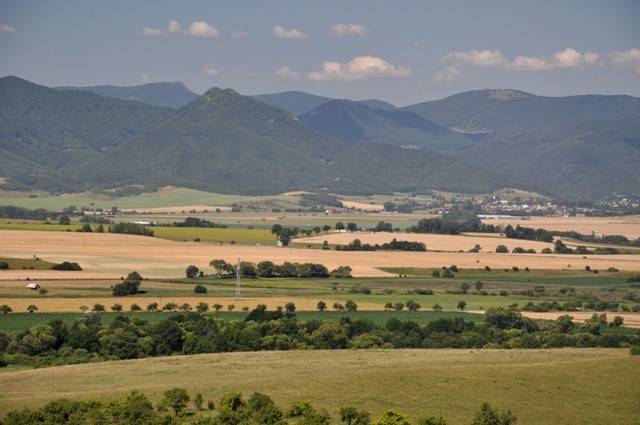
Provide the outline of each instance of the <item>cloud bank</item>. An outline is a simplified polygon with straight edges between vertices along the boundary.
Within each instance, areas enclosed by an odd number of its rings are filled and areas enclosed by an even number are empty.
[[[381,58],[373,56],[360,56],[354,58],[348,62],[343,64],[338,62],[324,62],[320,70],[314,71],[308,74],[308,79],[316,81],[345,80],[360,80],[375,77],[390,77],[397,78],[406,77],[412,75],[411,69],[401,65],[395,65],[388,62]]]
[[[277,24],[273,29],[273,33],[276,37],[284,39],[297,40],[305,39],[309,36],[307,34],[295,28],[292,28],[288,30],[283,27]]]
[[[144,27],[143,34],[149,36],[176,35],[181,35],[202,38],[217,38],[222,34],[215,26],[204,21],[193,21],[188,28],[183,29],[179,22],[175,20],[171,20],[168,24],[166,29]]]

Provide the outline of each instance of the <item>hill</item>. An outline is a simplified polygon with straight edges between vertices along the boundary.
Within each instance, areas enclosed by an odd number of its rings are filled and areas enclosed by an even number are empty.
[[[449,153],[455,157],[501,173],[528,181],[537,181],[546,192],[560,198],[601,197],[613,192],[624,193],[640,196],[640,99],[629,96],[603,96],[597,95],[558,97],[543,97],[513,90],[482,90],[458,94],[441,100],[414,105],[404,108],[471,138],[478,142],[472,147]]]
[[[460,149],[472,146],[473,142],[462,135],[451,131],[447,128],[432,122],[419,115],[409,111],[376,109],[363,103],[347,100],[331,100],[300,116],[300,119],[322,134],[348,142],[373,141],[415,148],[422,148],[438,152],[454,149]],[[369,104],[377,105],[377,101],[370,101]]]
[[[168,115],[168,110],[149,106],[136,102],[103,97],[89,92],[55,90],[11,76],[0,78],[0,159],[2,177],[10,177],[27,185],[43,181],[60,170],[97,157],[120,144],[125,140],[143,129],[160,121]]]
[[[278,108],[286,111],[294,115],[301,115],[331,100],[331,98],[306,93],[297,91],[286,91],[286,92],[267,94],[257,95],[251,96],[255,99],[261,102]]]
[[[192,92],[182,83],[162,82],[158,83],[150,83],[134,86],[121,86],[105,85],[82,87],[58,87],[59,90],[74,90],[91,92],[102,96],[116,98],[126,100],[133,100],[153,106],[172,109],[177,109],[186,105],[197,97],[198,95]]]

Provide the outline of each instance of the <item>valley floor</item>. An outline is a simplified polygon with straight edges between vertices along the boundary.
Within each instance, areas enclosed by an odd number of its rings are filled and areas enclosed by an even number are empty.
[[[37,406],[56,398],[115,398],[133,389],[139,389],[158,401],[162,392],[174,387],[184,387],[192,393],[201,392],[206,399],[218,401],[225,392],[241,391],[246,395],[254,391],[267,393],[278,403],[286,406],[296,400],[310,400],[314,406],[327,409],[335,419],[339,406],[354,405],[370,411],[374,417],[389,407],[408,414],[412,420],[428,415],[443,415],[451,425],[468,424],[481,404],[486,401],[505,409],[511,409],[521,423],[529,425],[578,424],[603,424],[634,425],[640,410],[640,356],[631,356],[628,349],[470,350],[353,350],[227,353],[106,362],[28,370],[6,370],[0,373],[0,416],[12,409]]]

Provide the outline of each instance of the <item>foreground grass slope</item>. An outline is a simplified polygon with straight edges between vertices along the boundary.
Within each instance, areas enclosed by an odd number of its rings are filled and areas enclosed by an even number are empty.
[[[135,388],[143,391],[157,401],[163,391],[178,386],[193,392],[202,392],[206,399],[218,400],[226,391],[239,390],[247,394],[253,391],[269,393],[277,403],[284,405],[300,399],[310,400],[315,406],[326,409],[335,417],[339,406],[352,404],[368,410],[375,416],[384,408],[392,408],[407,414],[414,420],[419,415],[430,414],[447,416],[450,424],[467,424],[483,401],[512,410],[524,425],[568,424],[636,424],[640,403],[640,358],[631,356],[628,349],[555,349],[551,350],[357,350],[236,353],[157,358],[69,366],[30,370],[0,372],[0,416],[12,409],[33,406],[59,397],[110,399]]]

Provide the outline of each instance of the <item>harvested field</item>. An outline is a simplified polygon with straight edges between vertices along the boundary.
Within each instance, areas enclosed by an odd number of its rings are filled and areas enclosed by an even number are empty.
[[[201,213],[206,211],[211,212],[218,210],[223,211],[230,211],[231,207],[227,206],[213,205],[208,205],[201,204],[197,205],[190,205],[178,206],[166,207],[144,208],[137,208],[131,209],[138,212],[151,213],[187,213],[194,210],[198,213]]]
[[[72,261],[79,262],[85,271],[69,272],[18,270],[0,271],[0,280],[13,280],[22,278],[71,277],[79,278],[98,277],[120,277],[135,269],[146,277],[183,277],[185,268],[190,263],[206,269],[212,259],[219,258],[235,262],[239,256],[242,260],[255,262],[270,260],[280,264],[285,261],[298,262],[319,262],[331,269],[341,265],[350,265],[357,276],[389,276],[378,267],[428,267],[437,268],[454,264],[463,268],[482,268],[486,265],[495,268],[528,267],[532,269],[559,269],[583,270],[587,264],[593,269],[604,269],[615,267],[622,271],[640,271],[640,255],[610,255],[592,256],[528,254],[461,253],[431,252],[346,252],[258,246],[221,246],[188,242],[177,242],[155,238],[127,235],[65,232],[15,231],[0,230],[0,257],[27,258],[35,254],[44,260],[53,262]]]
[[[618,234],[626,236],[631,239],[640,238],[640,216],[623,216],[621,217],[532,217],[526,220],[492,219],[485,219],[482,223],[498,225],[506,225],[510,224],[514,226],[519,225],[527,227],[561,231],[575,231],[584,234],[590,234],[597,231],[597,235],[609,235]]]
[[[398,240],[424,242],[429,251],[444,251],[457,252],[461,250],[466,252],[473,248],[476,244],[482,247],[481,252],[494,252],[497,245],[505,245],[511,250],[516,247],[521,247],[525,249],[534,249],[538,252],[547,247],[554,247],[551,243],[505,238],[494,234],[485,234],[489,236],[478,236],[482,234],[466,235],[425,234],[400,232],[395,233],[385,232],[356,232],[354,233],[335,233],[296,239],[295,241],[301,243],[322,244],[324,240],[333,245],[346,245],[356,239],[360,239],[362,243],[375,244],[381,244],[389,242],[394,238]]]
[[[108,311],[111,305],[118,303],[122,305],[125,311],[129,311],[132,304],[137,304],[144,309],[149,304],[156,302],[161,307],[170,302],[180,305],[187,303],[193,308],[200,302],[206,302],[210,306],[217,303],[223,305],[226,311],[228,305],[233,304],[236,310],[240,310],[244,307],[254,308],[259,304],[264,304],[272,310],[279,306],[283,306],[290,301],[296,304],[296,309],[302,311],[317,311],[316,305],[322,298],[330,307],[336,300],[327,298],[313,297],[298,298],[294,297],[241,297],[239,301],[231,297],[199,297],[195,296],[183,297],[168,296],[164,297],[136,297],[100,297],[66,298],[53,298],[49,297],[36,299],[32,298],[11,298],[2,300],[2,304],[7,304],[16,312],[26,312],[29,305],[34,304],[38,307],[38,312],[79,312],[81,306],[87,306],[90,311],[94,304],[102,304]],[[358,309],[365,311],[379,311],[383,307],[379,304],[371,303],[358,303]]]
[[[359,209],[365,211],[382,211],[385,207],[381,204],[374,204],[362,202],[345,200],[341,200],[343,206],[347,208],[352,208]]]
[[[190,393],[201,392],[206,400],[218,401],[228,391],[240,391],[247,396],[254,391],[266,393],[282,406],[288,406],[295,400],[310,400],[315,407],[328,410],[335,420],[341,406],[354,405],[369,411],[375,419],[384,409],[394,409],[409,415],[412,422],[425,415],[443,415],[450,425],[469,424],[482,403],[486,401],[502,409],[511,409],[522,424],[533,425],[565,424],[599,425],[604,424],[635,425],[640,407],[640,358],[631,356],[628,349],[466,350],[417,350],[358,350],[227,353],[128,360],[17,371],[0,372],[0,416],[12,409],[38,405],[56,398],[89,398],[108,399],[121,396],[132,389],[139,389],[157,402],[164,391],[174,387],[185,387]]]

